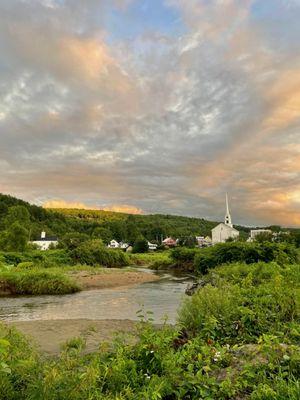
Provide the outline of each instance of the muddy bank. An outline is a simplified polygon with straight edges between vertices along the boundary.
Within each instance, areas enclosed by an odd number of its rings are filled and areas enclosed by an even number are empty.
[[[48,320],[28,321],[8,322],[7,325],[14,326],[36,344],[41,351],[50,355],[55,355],[59,353],[63,344],[67,341],[75,337],[80,337],[86,340],[86,352],[91,352],[98,349],[100,344],[104,342],[111,342],[116,334],[123,334],[127,336],[127,340],[135,340],[133,335],[136,331],[136,322],[128,320],[99,320],[78,319],[74,320]]]
[[[115,269],[109,269],[109,270],[101,272],[100,273],[87,271],[73,272],[68,275],[77,282],[83,290],[114,288],[124,286],[130,286],[156,280],[160,278],[152,273],[150,273],[139,271],[126,271]]]

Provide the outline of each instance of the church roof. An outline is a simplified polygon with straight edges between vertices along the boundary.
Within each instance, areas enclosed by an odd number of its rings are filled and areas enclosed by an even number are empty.
[[[212,229],[212,231],[221,226],[223,226],[228,230],[234,231],[238,232],[238,230],[230,226],[225,224],[226,223],[221,223],[219,224],[215,227]]]

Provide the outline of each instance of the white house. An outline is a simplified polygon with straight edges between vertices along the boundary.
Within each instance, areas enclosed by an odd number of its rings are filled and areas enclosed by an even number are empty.
[[[269,229],[255,229],[250,231],[250,236],[248,240],[250,242],[254,241],[256,237],[257,236],[261,234],[268,234],[272,235],[273,234],[271,230]]]
[[[239,237],[239,231],[234,228],[231,220],[231,216],[229,211],[228,198],[226,193],[226,210],[225,219],[224,223],[221,223],[214,228],[212,230],[212,244],[220,243],[224,243],[227,240],[231,238],[232,239]]]
[[[31,243],[36,245],[40,250],[47,250],[51,247],[56,247],[58,244],[58,238],[56,237],[46,237],[46,232],[42,231],[44,232],[41,232],[41,237],[37,240],[31,242]]]
[[[108,245],[108,248],[120,248],[120,245],[118,241],[117,243],[117,241],[113,239],[113,241],[112,239]]]
[[[148,248],[150,251],[154,251],[157,250],[158,245],[154,243],[152,243],[148,241]]]
[[[120,242],[119,244],[119,248],[122,248],[120,249],[126,250],[129,246],[129,244],[125,242]]]

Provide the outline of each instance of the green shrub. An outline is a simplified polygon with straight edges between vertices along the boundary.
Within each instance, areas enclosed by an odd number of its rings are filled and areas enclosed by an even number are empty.
[[[17,265],[17,268],[22,269],[32,269],[34,267],[34,263],[30,261],[25,261],[27,262],[22,262]]]
[[[129,256],[122,251],[113,249],[109,249],[104,246],[102,241],[96,240],[91,240],[83,243],[71,252],[71,256],[73,260],[73,262],[82,264],[91,265],[100,265],[108,267],[120,267],[124,266],[129,265]]]
[[[202,249],[195,254],[194,262],[194,266],[197,271],[203,274],[207,273],[208,270],[222,264],[237,262],[243,262],[247,264],[255,263],[260,261],[267,262],[275,261],[282,265],[296,262],[298,257],[297,251],[294,246],[284,243],[268,243],[270,242],[256,243],[230,242],[226,243],[220,243],[208,248]]]
[[[141,238],[136,239],[133,246],[132,253],[147,253],[149,249],[148,242],[146,239],[141,237]]]
[[[1,284],[8,288],[11,294],[23,295],[62,294],[73,293],[79,291],[80,287],[72,280],[68,277],[60,273],[45,271],[36,269],[34,270],[13,270],[0,272],[0,278]]]
[[[216,286],[207,285],[190,298],[185,300],[179,312],[179,322],[183,328],[204,338],[211,338],[215,340],[233,342],[248,342],[271,330],[274,334],[285,330],[285,324],[299,321],[300,315],[299,289],[300,271],[299,264],[287,270],[274,263],[268,264],[260,263],[251,265],[237,264],[219,267],[209,274],[206,279]],[[294,279],[297,274],[298,278]]]
[[[172,249],[171,253],[172,264],[176,267],[181,269],[190,270],[194,270],[194,261],[196,256],[199,252],[200,250],[195,248],[179,247]]]

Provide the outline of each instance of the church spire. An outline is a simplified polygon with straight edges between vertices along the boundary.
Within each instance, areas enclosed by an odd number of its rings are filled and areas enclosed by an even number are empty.
[[[231,227],[233,227],[232,220],[231,222],[231,217],[229,209],[228,200],[228,196],[226,192],[226,208],[225,221],[225,225],[227,225]]]

